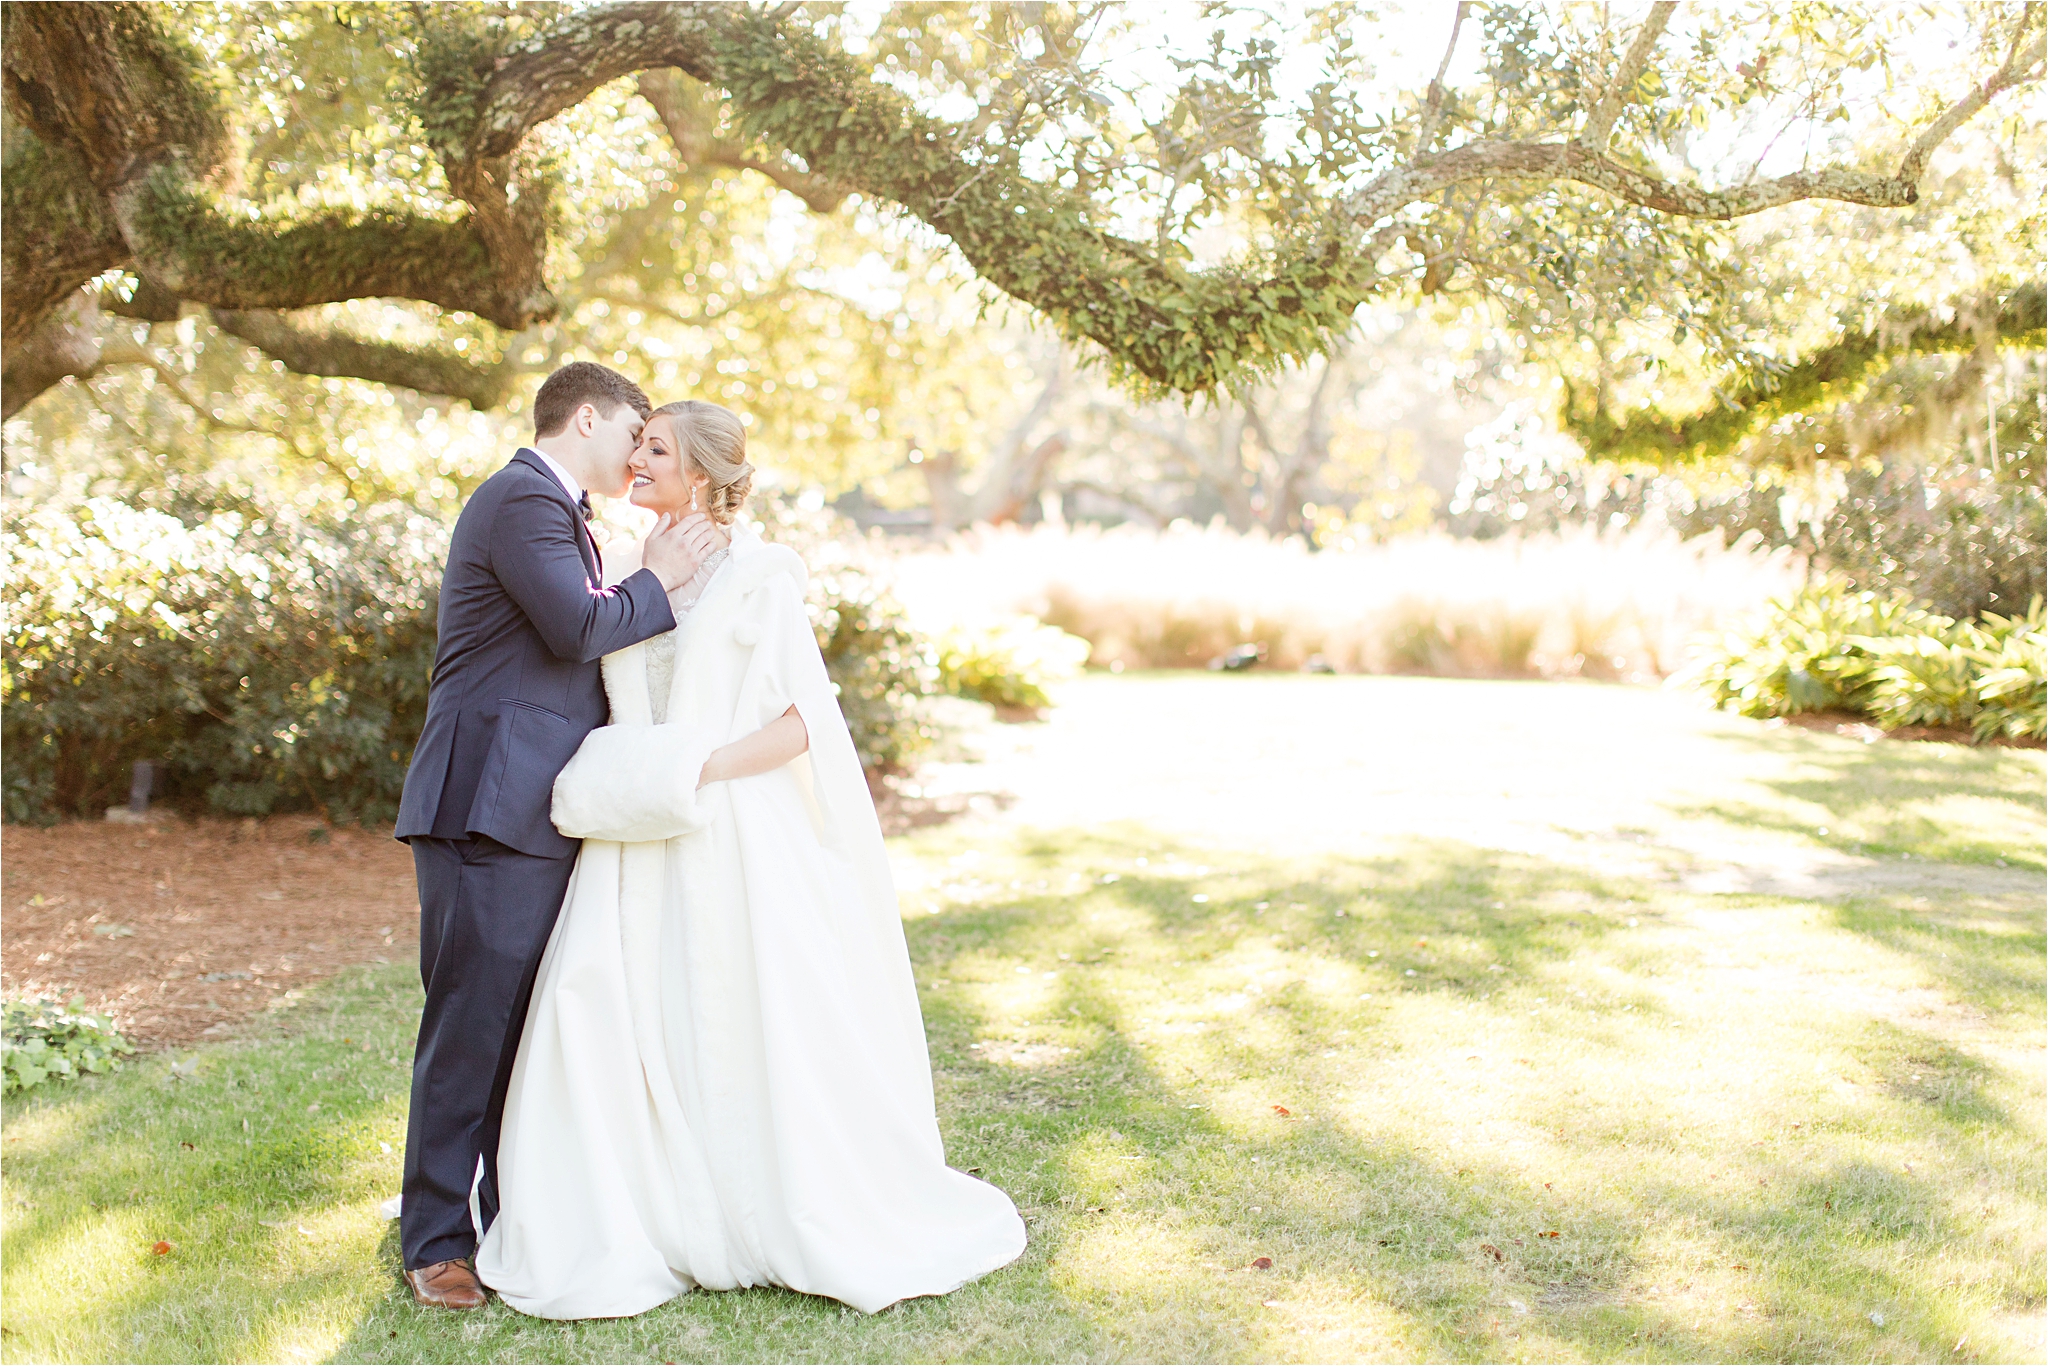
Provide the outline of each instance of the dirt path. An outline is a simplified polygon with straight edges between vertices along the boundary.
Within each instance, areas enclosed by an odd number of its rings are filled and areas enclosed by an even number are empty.
[[[310,817],[263,821],[176,820],[143,827],[80,822],[45,830],[11,825],[0,831],[4,935],[0,935],[0,982],[9,996],[85,997],[89,1008],[112,1012],[128,1038],[145,1048],[183,1044],[266,1009],[270,1001],[350,964],[408,959],[417,951],[417,913],[410,854],[383,831],[331,830],[309,839]]]
[[[2042,765],[2041,751],[1863,742],[1875,736],[1812,733],[1710,711],[1688,694],[1624,686],[1271,674],[1086,677],[1065,685],[1044,724],[989,728],[976,737],[984,762],[931,765],[909,785],[909,798],[974,821],[1061,829],[1129,822],[1195,842],[1280,854],[1371,853],[1428,838],[1519,853],[1591,870],[1673,883],[1704,894],[1754,893],[1822,898],[1897,892],[2039,898],[2040,873],[1985,863],[1938,863],[1867,852],[1855,840],[1919,839],[1930,822],[1954,823],[1957,810],[2036,839],[2042,814],[1984,798],[1989,764]]]

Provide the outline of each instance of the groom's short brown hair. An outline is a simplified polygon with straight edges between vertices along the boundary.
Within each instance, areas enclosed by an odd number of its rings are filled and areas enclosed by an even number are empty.
[[[542,383],[535,400],[533,414],[536,440],[561,434],[574,412],[585,403],[593,403],[601,417],[610,418],[620,406],[631,406],[644,420],[653,406],[638,385],[620,373],[593,362],[575,361],[555,371]]]

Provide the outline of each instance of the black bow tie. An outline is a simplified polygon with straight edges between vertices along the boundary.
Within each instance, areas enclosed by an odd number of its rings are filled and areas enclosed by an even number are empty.
[[[583,520],[587,523],[594,519],[594,511],[587,491],[582,491],[578,497],[578,505]]]

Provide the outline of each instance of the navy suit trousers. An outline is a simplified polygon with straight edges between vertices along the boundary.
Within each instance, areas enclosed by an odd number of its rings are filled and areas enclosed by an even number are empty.
[[[404,1168],[401,1237],[404,1265],[408,1270],[474,1254],[479,1226],[473,1223],[468,1202],[480,1159],[484,1166],[477,1198],[484,1230],[497,1215],[497,1151],[506,1093],[538,967],[563,902],[576,856],[551,858],[525,854],[480,834],[464,840],[414,836],[409,842],[414,853],[421,908],[421,971],[426,997],[415,1056]]]

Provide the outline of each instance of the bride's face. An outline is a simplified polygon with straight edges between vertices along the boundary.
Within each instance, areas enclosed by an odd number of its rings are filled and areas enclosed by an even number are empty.
[[[647,421],[627,465],[632,478],[629,500],[635,505],[657,513],[683,515],[701,508],[702,490],[708,486],[709,478],[689,465],[680,452],[668,415],[656,415]]]

